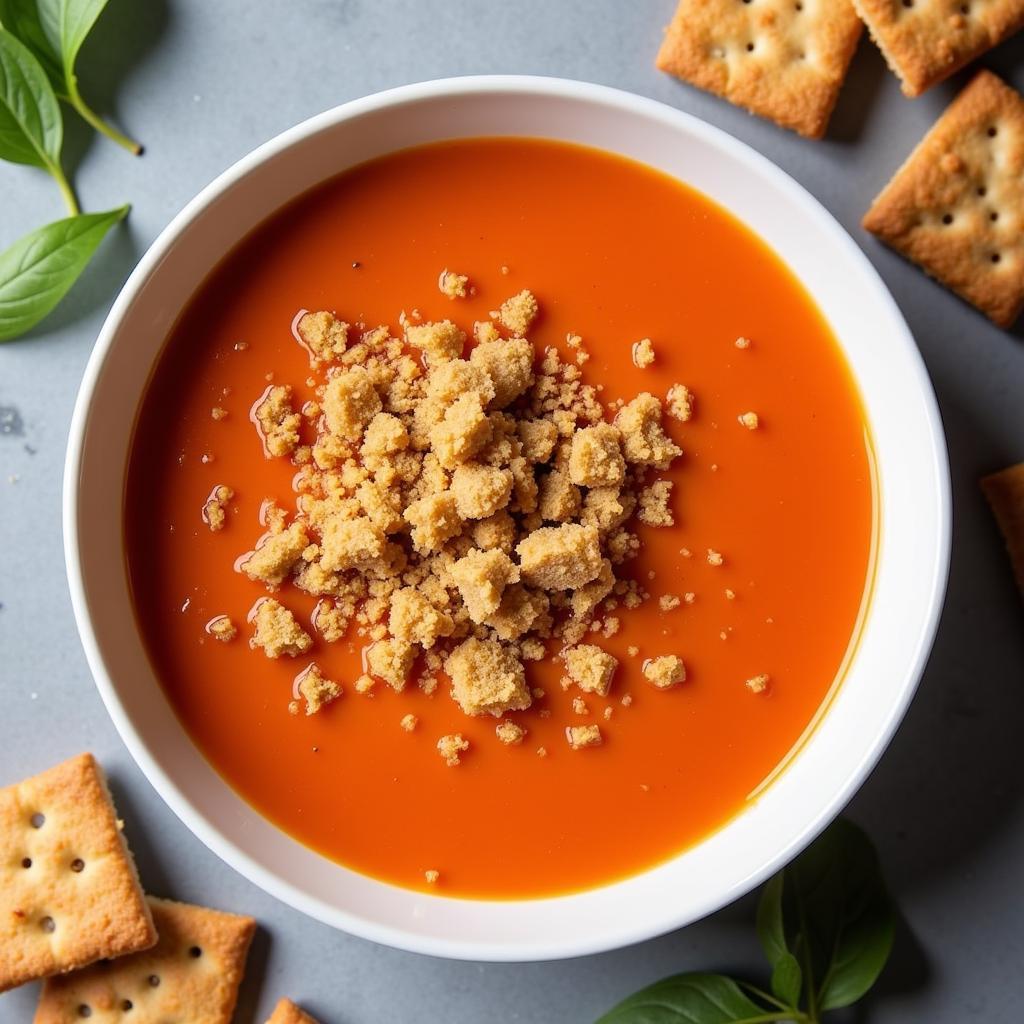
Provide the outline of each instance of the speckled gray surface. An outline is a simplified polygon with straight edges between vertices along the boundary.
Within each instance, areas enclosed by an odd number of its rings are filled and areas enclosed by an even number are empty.
[[[849,812],[874,835],[905,917],[892,964],[859,1019],[883,1024],[1018,1020],[1024,997],[1024,778],[1019,755],[1024,717],[1024,615],[994,527],[975,487],[978,474],[1024,457],[1024,329],[1001,332],[860,232],[857,221],[873,196],[965,79],[965,74],[915,101],[905,100],[871,44],[862,42],[826,142],[808,143],[658,74],[651,62],[674,0],[463,0],[113,0],[84,53],[85,91],[148,146],[140,161],[89,135],[69,116],[67,152],[86,208],[105,209],[130,199],[134,211],[59,310],[29,337],[0,350],[0,781],[12,781],[87,747],[106,763],[149,889],[251,913],[261,921],[237,1019],[261,1022],[280,993],[300,999],[327,1024],[390,1024],[411,1019],[471,1024],[485,1020],[586,1021],[636,987],[674,970],[701,967],[759,971],[749,897],[701,924],[633,948],[570,962],[519,966],[449,963],[381,948],[322,927],[260,892],[211,855],[164,806],[126,753],[96,694],[75,632],[64,575],[60,530],[61,469],[72,404],[90,347],[116,290],[153,237],[198,189],[257,144],[321,109],[389,86],[441,76],[487,72],[539,73],[590,80],[645,94],[698,115],[752,144],[809,187],[853,234],[886,279],[917,337],[938,393],[950,445],[956,514],[951,586],[935,652],[907,721]],[[59,195],[41,173],[2,164],[0,171],[0,246],[61,213]],[[989,55],[984,62],[1024,89],[1024,37]],[[37,993],[32,987],[0,997],[1,1024],[29,1020]]]

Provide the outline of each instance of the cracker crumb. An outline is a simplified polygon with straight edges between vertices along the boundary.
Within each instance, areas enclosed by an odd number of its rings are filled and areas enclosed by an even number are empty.
[[[400,718],[400,726],[405,732],[410,732],[416,729],[419,720],[416,715],[409,713]]]
[[[735,339],[734,345],[737,349],[744,350],[750,348],[751,342],[748,338],[741,336]]]
[[[205,627],[206,632],[219,641],[224,642],[229,642],[236,637],[238,631],[236,626],[230,617],[226,615],[218,615],[208,621]]]
[[[221,484],[214,487],[202,508],[202,517],[212,533],[222,530],[226,522],[226,515],[225,506],[233,498],[235,493],[232,488],[226,485]]]
[[[373,381],[368,371],[363,366],[354,366],[329,380],[324,391],[322,402],[326,423],[330,433],[344,439],[357,439],[365,427],[382,409],[381,399],[373,385]]]
[[[572,703],[574,713],[581,715],[585,715],[589,714],[589,709],[584,700],[579,697],[574,697]]]
[[[316,663],[311,663],[300,675],[296,681],[296,688],[300,696],[306,700],[306,716],[313,715],[320,711],[323,707],[337,699],[343,693],[340,685],[324,676],[322,671]]]
[[[405,328],[406,339],[409,344],[422,351],[428,364],[435,364],[455,359],[461,356],[466,338],[465,333],[449,320],[419,324],[407,324]]]
[[[453,767],[461,764],[461,754],[469,749],[470,743],[459,733],[443,735],[437,742],[437,749],[447,766]]]
[[[768,688],[770,680],[768,674],[760,674],[746,680],[745,685],[751,693],[758,694],[764,693]]]
[[[709,565],[717,567],[722,565],[724,561],[722,554],[714,549],[708,548],[706,556],[707,562]]]
[[[729,588],[725,588],[724,592],[726,599],[730,600],[734,600],[736,596],[735,592]]]
[[[639,647],[634,645],[630,645],[627,649],[627,654],[631,657],[636,657],[639,653]]]
[[[659,606],[661,610],[666,612],[676,609],[681,603],[681,599],[678,595],[664,594],[659,599]]]
[[[437,883],[440,877],[439,871],[433,869],[429,869],[424,872],[425,879],[428,884],[433,885]]]
[[[366,667],[369,674],[384,681],[398,693],[404,690],[416,653],[412,643],[395,639],[380,639],[366,649]]]
[[[622,437],[623,453],[627,461],[642,466],[652,466],[658,469],[666,469],[682,452],[665,433],[661,424],[662,412],[661,402],[651,394],[643,392],[622,407],[617,414],[614,422]]]
[[[602,713],[605,720],[607,721],[611,719],[614,709],[613,707],[609,705],[604,708]]]
[[[686,670],[682,659],[674,655],[667,655],[648,660],[642,668],[643,676],[658,689],[667,689],[686,680]]]
[[[652,342],[649,338],[645,338],[633,344],[632,349],[632,362],[639,368],[644,369],[651,365],[655,360],[655,353]]]
[[[759,426],[759,418],[757,413],[750,411],[738,415],[738,422],[744,427],[749,430],[756,430]]]
[[[689,388],[682,384],[676,382],[668,389],[666,403],[668,415],[679,422],[686,422],[693,418],[695,401],[692,393]]]
[[[361,695],[372,695],[372,691],[376,684],[376,680],[367,674],[363,674],[357,678],[354,684],[354,689]]]
[[[567,726],[565,730],[566,739],[571,749],[577,750],[600,745],[603,739],[600,728],[596,723],[577,726]]]
[[[304,312],[295,325],[295,333],[298,339],[308,351],[311,365],[316,366],[323,362],[338,360],[344,355],[347,346],[349,326],[329,311]]]
[[[262,648],[267,657],[275,659],[283,654],[292,657],[305,653],[312,645],[312,638],[303,630],[292,612],[272,598],[263,598],[256,605],[252,619],[255,629],[249,645],[253,648]]]
[[[565,651],[563,656],[568,676],[582,691],[596,694],[603,697],[608,694],[613,676],[618,666],[618,659],[593,645],[577,645]]]
[[[547,749],[543,746],[539,746],[536,751],[537,756],[543,758],[547,757]]]
[[[604,562],[601,553],[597,528],[565,523],[558,527],[547,527],[535,530],[520,541],[515,550],[519,556],[521,579],[530,585],[546,590],[576,590],[600,576]]]
[[[283,457],[289,455],[299,443],[300,435],[301,415],[292,408],[292,390],[290,386],[269,386],[253,407],[251,415],[263,442],[264,452],[267,457]]]
[[[580,429],[573,434],[569,459],[569,477],[573,484],[590,488],[609,487],[619,487],[625,478],[625,462],[620,446],[620,435],[615,426],[604,423]]]
[[[539,310],[538,302],[532,293],[528,290],[523,290],[505,301],[493,316],[517,337],[525,336],[537,315]]]
[[[211,418],[216,421],[221,421],[228,415],[227,410],[219,406],[215,406],[211,408]]]
[[[262,582],[272,590],[280,586],[299,562],[310,541],[305,522],[296,521],[281,532],[266,534],[257,547],[240,561],[239,569],[252,580]]]
[[[531,706],[532,698],[526,684],[524,667],[510,648],[492,640],[483,640],[471,637],[458,646],[447,659],[445,669],[452,682],[452,697],[467,715],[489,714],[498,717],[510,710],[524,710]]]
[[[474,623],[482,623],[499,608],[504,590],[511,583],[518,582],[519,569],[505,553],[499,550],[484,551],[473,549],[451,566],[450,575],[462,597],[470,617]]]
[[[516,723],[509,720],[503,720],[496,725],[495,730],[496,735],[500,742],[506,745],[517,745],[521,744],[526,734],[526,730],[521,726]]]
[[[467,296],[469,280],[468,276],[459,274],[446,268],[440,274],[438,280],[438,289],[450,299],[463,298]]]

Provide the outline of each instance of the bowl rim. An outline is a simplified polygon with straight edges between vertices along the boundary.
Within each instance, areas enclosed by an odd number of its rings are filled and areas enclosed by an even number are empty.
[[[74,615],[89,667],[104,704],[120,736],[142,773],[183,824],[211,851],[246,878],[287,905],[333,927],[401,950],[457,959],[518,962],[570,958],[628,946],[699,920],[752,890],[810,843],[841,811],[870,774],[898,728],[921,679],[938,628],[948,578],[952,535],[952,500],[947,448],[937,400],[921,354],[893,297],[864,252],[824,205],[780,167],[745,143],[697,117],[653,99],[603,85],[555,77],[524,75],[480,75],[437,79],[400,86],[349,101],[311,117],[268,140],[231,165],[190,200],[160,232],[127,279],[107,315],[85,369],[71,419],[63,482],[62,516],[66,572]],[[375,922],[306,894],[259,863],[198,813],[187,796],[157,762],[122,705],[102,653],[89,613],[79,534],[80,475],[91,405],[121,322],[144,285],[191,223],[223,194],[265,162],[298,143],[341,122],[389,108],[448,97],[491,93],[534,95],[585,101],[660,120],[724,149],[803,206],[866,277],[899,336],[893,341],[905,348],[924,408],[935,465],[938,503],[936,514],[938,541],[927,592],[927,610],[899,696],[892,702],[884,728],[879,730],[843,786],[809,824],[755,872],[722,890],[674,910],[668,900],[663,912],[632,923],[625,921],[567,943],[539,936],[528,946],[437,938]],[[570,896],[513,902],[555,903]]]

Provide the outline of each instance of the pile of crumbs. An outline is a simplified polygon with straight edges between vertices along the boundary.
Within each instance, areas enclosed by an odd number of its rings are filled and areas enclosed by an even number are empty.
[[[251,645],[272,658],[305,654],[315,641],[287,605],[287,587],[318,597],[311,627],[327,645],[358,635],[365,645],[365,674],[352,683],[357,694],[369,694],[378,681],[401,693],[415,676],[435,688],[440,671],[450,680],[450,696],[467,716],[501,716],[529,709],[537,694],[527,684],[526,665],[552,654],[565,664],[564,687],[607,698],[619,661],[590,641],[616,633],[621,615],[650,597],[623,569],[641,547],[634,523],[671,528],[673,482],[661,476],[682,453],[663,426],[663,399],[646,392],[606,410],[595,387],[552,347],[539,356],[528,336],[540,309],[534,295],[522,290],[468,332],[449,319],[433,322],[402,314],[400,338],[386,326],[350,325],[330,311],[306,312],[297,319],[294,333],[309,353],[316,398],[297,409],[293,388],[272,382],[251,409],[266,458],[288,459],[297,469],[295,507],[287,512],[267,500],[261,519],[268,529],[236,567],[269,591],[250,612]],[[313,664],[298,684],[291,711],[313,714],[343,692]],[[686,679],[679,654],[667,650],[646,675],[658,690]],[[665,397],[669,416],[685,422],[692,413],[692,395],[676,383]],[[457,766],[470,745],[457,733],[441,737],[436,748],[447,764]],[[575,750],[601,743],[598,724],[570,726],[565,740]],[[526,729],[506,718],[497,724],[497,740],[509,746],[521,744]],[[465,291],[467,278],[446,270],[438,284],[453,299]],[[411,732],[417,719],[407,714],[401,726]]]

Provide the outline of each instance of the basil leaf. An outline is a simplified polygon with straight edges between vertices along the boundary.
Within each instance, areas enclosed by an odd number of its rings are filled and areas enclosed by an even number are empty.
[[[791,951],[787,941],[783,911],[784,872],[778,872],[765,886],[758,905],[756,924],[757,934],[763,949],[772,967],[771,988],[775,996],[786,1004],[794,1007],[798,1005],[802,988],[802,971],[799,963]]]
[[[0,0],[0,24],[18,38],[33,54],[42,66],[55,90],[59,94],[65,90],[63,68],[58,55],[51,46],[43,29],[36,0]]]
[[[65,79],[69,82],[73,79],[76,60],[81,47],[99,16],[107,5],[108,0],[36,0],[41,24],[51,48],[61,59]]]
[[[62,70],[60,92],[81,117],[95,129],[136,155],[142,154],[142,147],[99,117],[86,103],[80,93],[75,69],[79,52],[96,21],[107,5],[107,0],[34,0],[42,33],[50,49],[57,57]],[[26,4],[30,0],[6,0]]]
[[[13,162],[41,167],[53,173],[58,168],[63,138],[63,124],[59,106],[53,89],[42,67],[30,51],[9,31],[0,28],[0,158]]]
[[[633,994],[599,1019],[597,1024],[755,1024],[773,1022],[785,1016],[780,1010],[767,1010],[750,1000],[733,980],[725,976],[706,973],[688,973],[667,978]]]
[[[894,937],[895,913],[884,884],[877,856],[867,836],[849,821],[838,820],[785,870],[783,910],[787,934],[798,928],[800,935],[789,943],[791,949],[803,948],[796,943],[805,943],[812,976],[806,980],[817,988],[816,1004],[823,1010],[840,1008],[856,1002],[872,987],[888,959]]]
[[[130,207],[126,206],[108,212],[75,216],[49,224],[25,236],[0,255],[0,342],[12,339],[30,329],[51,311],[76,281],[97,247],[112,226],[124,218]]]

